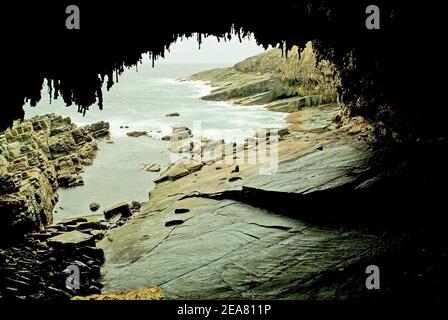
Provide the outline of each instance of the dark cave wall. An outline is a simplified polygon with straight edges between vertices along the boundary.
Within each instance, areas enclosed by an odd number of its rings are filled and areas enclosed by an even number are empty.
[[[9,28],[5,38],[3,73],[8,85],[3,95],[4,101],[1,108],[0,129],[4,129],[15,119],[23,117],[22,105],[28,100],[33,106],[39,101],[44,79],[49,80],[48,92],[55,98],[62,98],[67,105],[76,105],[78,111],[85,112],[93,103],[102,107],[102,83],[106,81],[109,89],[126,68],[134,66],[145,52],[149,52],[155,60],[161,58],[170,44],[183,36],[192,36],[196,32],[204,36],[215,36],[223,40],[230,36],[244,37],[252,34],[262,46],[304,46],[308,40],[313,40],[319,57],[332,61],[341,73],[340,98],[348,116],[360,115],[387,128],[391,132],[398,132],[405,136],[444,134],[443,119],[447,111],[442,107],[439,94],[444,89],[433,75],[443,72],[444,64],[436,57],[440,49],[441,30],[436,16],[441,10],[430,2],[416,1],[374,1],[381,8],[381,30],[367,30],[365,26],[365,8],[372,3],[367,1],[288,1],[272,3],[231,1],[219,3],[194,1],[174,3],[169,2],[130,1],[114,4],[104,1],[89,2],[78,0],[26,4],[22,2],[7,5],[5,21]],[[65,7],[69,4],[78,4],[81,12],[81,30],[65,30]]]

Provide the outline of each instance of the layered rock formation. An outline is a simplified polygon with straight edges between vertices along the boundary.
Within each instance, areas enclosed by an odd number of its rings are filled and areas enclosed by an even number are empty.
[[[437,177],[417,171],[418,167],[430,167],[416,155],[414,146],[393,156],[390,149],[378,141],[377,128],[360,117],[348,119],[342,116],[336,87],[339,77],[332,64],[321,60],[319,64],[309,43],[299,57],[290,52],[287,59],[277,49],[250,59],[229,68],[211,70],[194,75],[188,79],[208,81],[215,89],[203,99],[231,101],[240,105],[265,104],[270,110],[289,112],[286,120],[290,125],[278,132],[279,141],[264,141],[238,146],[226,149],[224,141],[190,141],[190,134],[180,141],[167,137],[175,142],[170,151],[181,158],[168,166],[155,181],[157,185],[135,219],[122,228],[112,232],[98,244],[104,248],[107,262],[103,268],[104,292],[125,291],[143,287],[161,287],[167,299],[338,299],[430,296],[438,298],[445,285],[436,284],[436,279],[444,279],[441,266],[446,266],[446,248],[431,248],[438,241],[431,231],[424,234],[421,213],[435,211],[429,196],[436,192],[428,189]],[[273,142],[278,142],[277,170],[261,175],[262,164],[248,162],[248,151],[262,152]],[[379,265],[392,275],[382,282],[382,292],[365,290],[365,267],[372,264]],[[203,161],[206,150],[215,151],[211,161]],[[431,285],[419,285],[418,278],[430,279]],[[412,257],[424,255],[429,259],[415,261]],[[223,161],[228,154],[232,162]],[[406,287],[406,283],[414,283],[415,287]]]
[[[226,163],[222,158],[207,164],[184,161],[184,167],[174,163],[160,176],[158,185],[152,192],[149,200],[131,222],[112,232],[98,244],[105,249],[106,263],[103,268],[105,293],[139,288],[160,286],[168,299],[247,299],[336,298],[352,294],[344,290],[335,293],[321,286],[319,282],[333,281],[333,275],[344,269],[350,270],[351,266],[382,250],[380,237],[371,233],[346,232],[286,217],[283,213],[274,211],[289,203],[297,219],[305,214],[319,216],[327,211],[305,210],[300,205],[282,198],[270,201],[277,194],[283,192],[299,196],[303,193],[349,185],[355,179],[358,183],[362,172],[368,170],[372,152],[367,144],[350,137],[350,127],[337,128],[332,119],[339,109],[332,104],[324,110],[320,107],[311,107],[292,114],[289,134],[278,142],[278,171],[270,175],[259,175],[261,164],[247,162],[247,147],[231,151],[233,163]],[[252,197],[246,188],[256,189],[258,193]],[[352,276],[358,272],[348,271],[342,277]],[[342,280],[334,286],[341,286]],[[344,211],[334,208],[337,213]]]
[[[132,290],[144,287],[161,287],[167,299],[345,299],[403,297],[438,297],[445,289],[446,278],[442,271],[446,263],[446,250],[438,245],[440,231],[423,233],[422,211],[427,216],[436,209],[424,192],[425,178],[416,174],[408,181],[402,181],[402,174],[414,169],[417,162],[412,157],[384,160],[387,154],[375,147],[374,128],[362,122],[340,124],[332,121],[341,110],[333,104],[306,108],[288,115],[288,134],[278,142],[278,169],[270,175],[260,175],[261,164],[245,162],[246,150],[242,149],[232,153],[235,164],[219,160],[208,164],[185,161],[182,166],[175,163],[161,174],[156,188],[151,192],[149,200],[131,222],[109,233],[98,245],[105,250],[106,262],[102,269],[104,286],[103,293]],[[365,289],[366,265],[377,264],[389,275],[382,280],[380,291]]]
[[[337,102],[337,88],[340,83],[338,72],[328,60],[317,60],[316,54],[313,49],[312,43],[308,42],[304,48],[293,47],[286,55],[281,49],[273,49],[261,54],[247,59],[229,68],[215,69],[193,75],[187,79],[208,81],[214,88],[213,92],[201,98],[207,100],[226,100],[242,105],[255,105],[266,104],[269,110],[284,112],[294,112],[305,107],[322,105]]]
[[[21,242],[0,250],[0,300],[66,300],[75,295],[86,295],[100,293],[101,284],[97,281],[100,275],[100,267],[104,260],[104,254],[102,250],[95,247],[96,241],[102,238],[109,226],[107,223],[90,221],[84,218],[74,218],[48,227],[44,232],[27,234]],[[73,276],[73,286],[67,286],[68,276]],[[79,278],[74,279],[75,269]]]
[[[0,134],[0,226],[2,238],[11,235],[19,236],[26,232],[41,230],[46,225],[52,223],[53,217],[52,212],[58,196],[56,191],[58,187],[73,187],[84,183],[80,174],[84,166],[91,165],[98,149],[94,139],[108,135],[109,131],[109,124],[101,122],[86,126],[78,127],[69,118],[65,118],[52,114],[41,116],[37,116],[28,120],[14,122],[13,126]]]
[[[92,299],[91,295],[101,294],[102,285],[99,281],[100,275],[100,267],[104,262],[104,254],[102,250],[96,247],[96,243],[108,235],[110,231],[119,228],[132,219],[132,215],[139,211],[142,204],[134,200],[130,205],[126,203],[118,205],[110,209],[108,214],[104,211],[104,216],[113,218],[106,221],[102,214],[67,219],[55,224],[48,225],[42,232],[25,234],[22,241],[0,247],[0,300],[14,301],[21,300],[67,300],[75,296],[79,299],[83,296],[90,296],[86,299]],[[159,299],[163,298],[163,293],[160,289],[156,288],[125,294],[121,298]],[[100,296],[94,299],[102,299],[104,297]],[[111,299],[110,295],[103,299]]]

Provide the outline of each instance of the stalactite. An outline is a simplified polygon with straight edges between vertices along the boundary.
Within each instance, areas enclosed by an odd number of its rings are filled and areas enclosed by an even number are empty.
[[[197,34],[198,48],[201,49],[202,39],[202,34],[200,33]]]
[[[49,102],[51,105],[52,101],[52,91],[53,93],[52,79],[50,78],[51,79],[47,79],[48,92],[49,96]]]
[[[135,7],[122,4],[107,11],[113,16],[106,19],[98,14],[98,26],[92,26],[94,30],[82,33],[80,37],[68,35],[65,30],[60,34],[52,29],[53,25],[49,23],[40,29],[32,27],[47,22],[39,15],[52,8],[40,3],[34,7],[41,13],[31,12],[20,21],[31,24],[24,34],[13,37],[20,40],[8,45],[12,53],[10,72],[5,77],[16,85],[17,92],[8,99],[6,108],[21,109],[25,100],[34,106],[40,99],[40,91],[44,77],[48,80],[49,93],[56,100],[60,95],[68,107],[73,104],[80,106],[78,110],[85,113],[91,104],[95,104],[100,97],[96,82],[99,77],[107,78],[106,86],[108,90],[117,82],[124,69],[137,64],[142,54],[149,53],[153,67],[156,59],[165,56],[165,49],[179,39],[196,36],[200,48],[203,37],[212,36],[228,41],[234,36],[244,39],[252,34],[257,43],[265,49],[280,47],[286,57],[290,48],[294,45],[304,48],[306,41],[313,41],[318,60],[330,60],[341,74],[341,99],[346,110],[374,121],[388,121],[390,127],[405,122],[393,117],[398,114],[413,113],[412,118],[418,120],[431,112],[422,112],[422,107],[441,105],[436,101],[427,102],[428,96],[417,98],[408,92],[436,92],[427,81],[416,81],[412,79],[431,79],[430,70],[440,68],[432,52],[444,52],[438,46],[441,41],[434,41],[437,28],[431,28],[438,20],[432,18],[433,11],[420,0],[408,2],[377,0],[376,4],[386,13],[394,12],[393,17],[385,14],[382,26],[388,32],[371,32],[365,29],[365,11],[367,0],[351,1],[350,5],[328,0],[296,0],[256,6],[240,1],[234,3],[230,0],[220,8],[222,14],[218,17],[215,9],[189,3],[179,9],[168,2],[157,4],[160,13],[166,15],[158,21],[150,19],[145,10],[135,11]],[[14,116],[21,115],[20,111],[9,111],[0,117],[0,130],[11,124]],[[99,37],[106,21],[123,16],[124,20]],[[41,34],[51,34],[53,40],[58,39],[57,46],[42,46]],[[431,50],[422,48],[422,43],[431,43]],[[428,127],[442,127],[428,120]],[[351,52],[356,64],[346,58]],[[415,58],[425,62],[420,66],[415,64]],[[397,82],[407,90],[397,91]],[[206,16],[199,12],[198,7],[206,9]],[[102,13],[104,8],[97,8],[92,4],[97,13]],[[55,12],[50,12],[47,18],[51,19]],[[34,49],[30,60],[30,48]]]

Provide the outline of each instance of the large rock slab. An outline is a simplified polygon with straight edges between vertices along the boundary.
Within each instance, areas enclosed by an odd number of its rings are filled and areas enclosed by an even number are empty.
[[[340,141],[324,145],[321,149],[314,149],[304,154],[299,155],[289,160],[279,164],[278,170],[272,175],[256,175],[246,178],[240,185],[276,192],[305,193],[337,187],[354,181],[370,169],[370,160],[374,153],[373,148],[363,143]]]
[[[153,182],[158,183],[163,182],[168,180],[173,181],[177,180],[191,173],[198,171],[202,168],[203,164],[201,161],[193,160],[179,160],[169,165],[167,169],[158,177]]]
[[[114,217],[114,216],[121,215],[121,217],[126,218],[131,216],[132,214],[128,203],[124,202],[122,202],[104,210],[104,215],[107,220],[108,220]]]
[[[320,283],[336,280],[335,289],[345,281],[336,279],[353,276],[350,266],[358,264],[374,255],[382,249],[381,237],[367,232],[347,231],[315,224],[274,213],[275,211],[262,208],[263,202],[253,204],[223,196],[214,198],[200,197],[201,193],[218,188],[228,191],[229,195],[241,193],[241,187],[263,190],[267,194],[306,194],[350,184],[368,169],[372,151],[367,145],[350,140],[327,143],[322,147],[314,147],[284,156],[293,149],[291,142],[284,141],[280,147],[282,154],[277,172],[270,175],[260,175],[254,166],[240,165],[237,174],[234,166],[222,166],[219,171],[216,164],[205,166],[194,175],[188,175],[152,192],[151,199],[134,221],[112,233],[99,244],[105,249],[106,263],[103,269],[105,292],[121,291],[144,287],[160,286],[168,299],[291,299],[334,298],[338,295]],[[331,211],[336,216],[347,208],[335,205]],[[324,216],[328,212],[318,212],[319,206],[308,215]],[[228,182],[228,176],[239,176],[239,180]],[[177,214],[179,208],[189,209],[182,214]],[[297,213],[302,213],[299,202],[296,208]]]
[[[332,269],[336,265],[342,266],[354,257],[361,259],[367,255],[370,250],[374,250],[377,244],[375,236],[360,234],[309,226],[300,221],[272,214],[264,210],[229,200],[220,201],[205,199],[196,201],[194,208],[185,216],[183,224],[164,227],[174,216],[172,209],[167,209],[146,219],[141,219],[124,227],[104,240],[102,246],[106,246],[106,263],[103,269],[105,292],[123,291],[135,288],[161,286],[167,299],[257,299],[290,298],[301,294],[305,297],[309,296],[305,289],[301,292],[299,284],[314,278],[318,281],[319,275]]]
[[[47,239],[48,244],[52,246],[74,246],[78,247],[85,246],[95,246],[94,236],[78,231],[74,230],[74,231],[67,232],[57,236]]]

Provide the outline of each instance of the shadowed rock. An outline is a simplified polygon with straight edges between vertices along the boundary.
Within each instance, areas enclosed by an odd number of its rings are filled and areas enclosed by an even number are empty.
[[[182,220],[169,220],[171,221],[167,221],[165,224],[165,227],[173,226],[182,224],[185,222]]]
[[[104,210],[103,212],[106,219],[106,220],[110,220],[111,219],[115,216],[119,215],[124,218],[130,217],[132,214],[128,203],[124,202],[122,202]]]
[[[179,214],[186,213],[190,212],[190,210],[186,208],[176,208],[174,212],[174,213]]]

